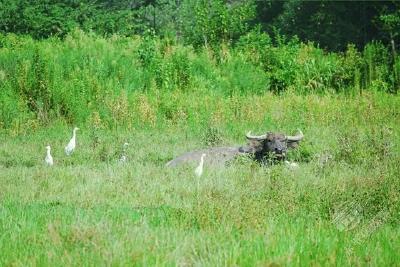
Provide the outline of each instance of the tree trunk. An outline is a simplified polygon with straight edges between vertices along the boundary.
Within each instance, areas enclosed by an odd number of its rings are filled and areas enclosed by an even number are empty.
[[[392,50],[393,64],[392,68],[393,67],[394,80],[393,84],[394,88],[394,93],[397,93],[399,84],[397,69],[397,63],[396,65],[397,56],[396,52],[394,39],[392,34],[390,34],[391,36],[391,44]]]

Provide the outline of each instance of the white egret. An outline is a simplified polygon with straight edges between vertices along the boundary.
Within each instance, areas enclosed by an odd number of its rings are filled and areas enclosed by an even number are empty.
[[[71,139],[65,148],[65,152],[68,156],[72,154],[76,146],[76,131],[80,129],[76,127],[73,130],[73,135]]]
[[[126,143],[126,141],[123,145],[122,153],[120,159],[118,160],[122,163],[126,162],[127,159],[126,154],[126,150],[129,144],[130,143]]]
[[[47,146],[46,147],[47,153],[45,159],[45,161],[46,165],[51,166],[54,164],[53,159],[53,158],[50,151],[51,151],[51,147],[49,145]]]
[[[201,157],[200,162],[196,169],[195,168],[195,173],[197,177],[200,177],[201,176],[203,172],[204,158],[206,155],[204,152]]]
[[[298,164],[294,162],[290,162],[286,160],[284,162],[287,167],[291,170],[295,170],[299,168],[299,165]]]

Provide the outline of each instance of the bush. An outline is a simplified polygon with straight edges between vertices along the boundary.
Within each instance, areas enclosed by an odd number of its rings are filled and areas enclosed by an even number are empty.
[[[0,36],[0,80],[2,109],[0,120],[1,127],[9,128],[13,125],[23,125],[30,120],[29,125],[46,125],[57,119],[61,119],[68,123],[87,123],[94,112],[98,113],[102,121],[112,128],[118,124],[131,125],[134,116],[127,115],[137,104],[136,100],[137,92],[148,100],[140,104],[138,111],[153,126],[159,118],[167,118],[173,121],[189,118],[191,111],[158,103],[160,95],[172,92],[206,95],[215,98],[222,96],[237,96],[249,94],[262,94],[269,90],[278,93],[289,91],[302,93],[350,92],[368,89],[395,92],[395,75],[391,72],[389,52],[381,43],[370,43],[361,54],[350,44],[345,54],[327,53],[312,43],[305,44],[300,42],[295,38],[287,41],[279,36],[273,41],[268,35],[255,30],[240,38],[236,46],[232,47],[229,42],[221,44],[218,48],[205,47],[196,50],[192,47],[180,45],[166,39],[161,40],[150,31],[142,37],[125,37],[115,36],[104,38],[76,29],[62,40],[55,38],[39,41],[11,34]],[[395,63],[395,68],[399,69],[399,63]],[[198,105],[193,101],[192,106]]]

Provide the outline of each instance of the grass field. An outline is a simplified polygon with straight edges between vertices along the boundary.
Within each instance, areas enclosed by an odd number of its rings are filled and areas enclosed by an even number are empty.
[[[193,93],[183,93],[164,102],[151,96],[139,99],[126,123],[112,128],[102,127],[101,120],[94,115],[86,125],[79,125],[77,151],[70,157],[65,157],[63,150],[71,135],[72,126],[60,121],[52,123],[47,127],[33,127],[2,132],[0,146],[0,266],[100,266],[104,265],[217,266],[310,266],[394,266],[400,263],[400,124],[400,97],[370,92],[360,96],[328,95],[324,96],[287,94],[215,98]],[[208,168],[200,179],[194,176],[193,165],[169,170],[163,166],[167,161],[185,151],[215,145],[245,144],[244,134],[248,129],[258,134],[269,130],[293,133],[299,127],[306,136],[299,149],[290,153],[289,158],[299,163],[299,170],[289,170],[284,165],[261,166],[248,159],[240,159],[224,169]],[[123,142],[130,142],[127,164],[117,162]],[[44,166],[45,147],[51,144],[55,165],[51,167]]]

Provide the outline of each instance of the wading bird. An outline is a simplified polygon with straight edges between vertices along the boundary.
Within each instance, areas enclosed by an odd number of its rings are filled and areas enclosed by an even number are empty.
[[[52,166],[54,162],[53,163],[53,158],[50,152],[51,151],[51,147],[49,146],[50,145],[46,146],[47,153],[45,159],[45,161],[46,165],[51,166]]]
[[[126,154],[126,150],[129,144],[130,143],[124,143],[123,146],[122,153],[120,159],[118,160],[122,163],[126,162],[127,159]]]
[[[204,158],[206,155],[204,152],[201,156],[200,162],[196,169],[195,168],[195,173],[197,177],[200,177],[202,175],[203,171]]]
[[[65,148],[65,152],[68,156],[72,154],[76,146],[76,131],[80,129],[76,127],[73,130],[73,135],[71,139]]]
[[[290,162],[286,160],[284,162],[287,167],[291,170],[295,170],[299,168],[299,165],[298,164],[294,162]]]

